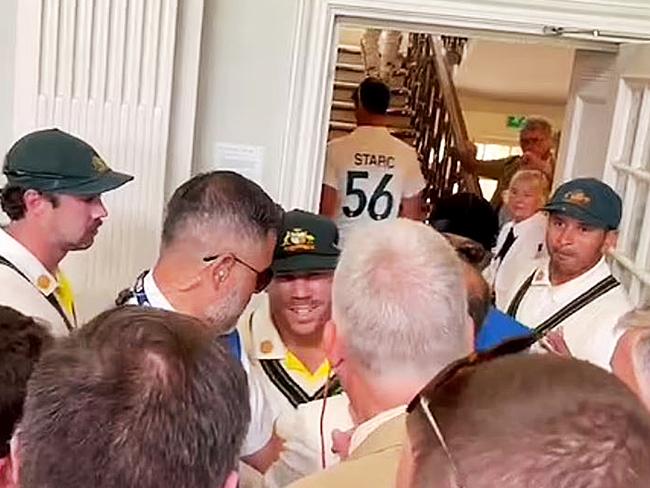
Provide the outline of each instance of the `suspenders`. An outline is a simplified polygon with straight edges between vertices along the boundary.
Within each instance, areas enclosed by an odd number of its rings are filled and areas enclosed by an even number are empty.
[[[53,293],[51,293],[47,296],[43,295],[46,299],[53,307],[62,318],[67,329],[71,332],[74,328],[67,315],[64,311],[60,304]],[[15,265],[3,256],[0,256],[0,264],[10,268],[16,272],[28,282],[33,285],[28,277]]]
[[[549,317],[540,324],[533,330],[532,334],[539,339],[543,337],[565,320],[587,305],[621,284],[611,275],[609,275]],[[519,307],[534,278],[536,271],[528,277],[519,289],[513,298],[507,309],[507,314],[515,318]]]

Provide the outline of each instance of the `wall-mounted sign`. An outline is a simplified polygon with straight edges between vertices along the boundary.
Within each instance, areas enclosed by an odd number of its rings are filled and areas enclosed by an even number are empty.
[[[519,116],[511,115],[507,117],[506,127],[519,131],[522,129],[525,124],[527,119],[526,116]]]

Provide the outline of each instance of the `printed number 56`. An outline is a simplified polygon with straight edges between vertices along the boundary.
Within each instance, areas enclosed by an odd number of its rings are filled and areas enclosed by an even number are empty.
[[[342,208],[343,212],[346,217],[352,218],[360,216],[367,207],[369,216],[374,220],[383,220],[389,216],[393,207],[394,201],[393,195],[385,188],[393,177],[393,174],[385,174],[371,195],[369,200],[364,190],[355,186],[355,180],[360,179],[368,179],[370,174],[366,171],[349,171],[346,186],[346,195],[353,195],[357,197],[358,201],[357,207],[353,208],[347,205]],[[377,205],[381,199],[385,199],[385,206],[381,213],[377,213]]]

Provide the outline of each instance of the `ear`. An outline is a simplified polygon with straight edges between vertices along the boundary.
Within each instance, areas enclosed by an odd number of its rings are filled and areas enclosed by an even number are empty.
[[[222,486],[222,488],[237,488],[239,481],[239,477],[237,472],[232,470],[226,479],[226,480]]]
[[[4,458],[0,460],[0,488],[17,488],[19,485],[19,453],[20,453],[18,436],[17,432],[15,432],[10,442],[10,454]]]
[[[222,255],[213,261],[210,266],[210,277],[215,288],[216,289],[221,287],[228,279],[232,271],[234,263],[233,259],[227,255]]]
[[[52,205],[50,201],[37,191],[32,189],[25,190],[23,197],[23,202],[25,206],[27,212],[33,212],[40,213],[45,209],[45,205],[49,205],[51,207]]]
[[[606,232],[605,239],[603,245],[603,253],[608,254],[612,252],[616,247],[618,239],[618,230],[611,230]]]
[[[324,325],[322,340],[322,347],[330,363],[335,368],[342,361],[344,356],[337,332],[336,323],[331,319]]]

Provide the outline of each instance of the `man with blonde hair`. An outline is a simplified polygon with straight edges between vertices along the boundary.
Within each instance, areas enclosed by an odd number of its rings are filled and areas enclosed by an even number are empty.
[[[618,329],[624,331],[618,342],[611,361],[611,366],[614,373],[639,397],[646,407],[650,410],[650,307],[631,311],[621,317],[617,325]]]
[[[332,320],[325,326],[324,343],[329,359],[350,399],[351,412],[356,424],[350,443],[350,453],[347,460],[335,467],[291,485],[296,487],[367,486],[392,488],[405,433],[405,405],[432,377],[451,361],[470,352],[472,348],[472,324],[467,314],[466,290],[461,262],[443,236],[424,224],[404,219],[398,219],[356,229],[350,235],[342,254],[334,277]]]

